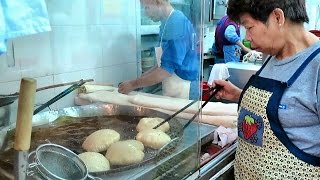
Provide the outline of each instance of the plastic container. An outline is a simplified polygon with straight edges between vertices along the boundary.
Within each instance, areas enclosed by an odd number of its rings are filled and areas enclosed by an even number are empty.
[[[243,45],[246,47],[251,49],[251,42],[245,39],[243,39]]]
[[[311,30],[309,31],[318,37],[320,37],[320,30]]]
[[[209,100],[210,94],[211,93],[209,93],[205,95],[203,94],[206,93],[209,89],[209,87],[207,81],[203,81],[202,83],[201,81],[202,87],[202,101],[206,101]]]

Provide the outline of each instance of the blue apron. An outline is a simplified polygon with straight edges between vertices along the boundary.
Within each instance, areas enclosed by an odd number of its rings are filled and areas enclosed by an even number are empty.
[[[238,140],[239,144],[236,155],[235,172],[236,179],[295,179],[299,177],[315,179],[320,179],[320,158],[306,153],[301,150],[293,144],[285,132],[278,118],[278,110],[280,102],[285,90],[291,86],[299,76],[305,68],[313,59],[316,55],[320,53],[320,47],[310,55],[297,70],[287,82],[283,82],[267,78],[259,77],[259,75],[271,58],[268,59],[257,73],[250,78],[243,91],[240,97],[239,108],[238,131]]]

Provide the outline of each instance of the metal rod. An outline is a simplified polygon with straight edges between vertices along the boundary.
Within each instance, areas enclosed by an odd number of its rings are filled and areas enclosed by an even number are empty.
[[[188,104],[178,111],[167,118],[163,121],[153,128],[154,129],[158,128],[159,127],[170,120],[171,119],[175,117],[175,116],[183,111],[192,105],[196,102],[198,102],[198,100],[194,100]],[[203,95],[205,95],[213,91],[215,89],[213,88],[208,88],[210,89],[206,91]],[[210,98],[209,99],[210,101]]]
[[[28,151],[18,151],[20,152],[15,154],[15,158],[16,162],[14,163],[14,167],[15,173],[14,171],[15,176],[14,179],[17,180],[26,180],[27,169],[28,165]]]
[[[60,99],[73,91],[78,88],[85,83],[85,81],[81,79],[77,84],[74,84],[56,96],[51,99],[47,102],[36,109],[33,114],[34,114],[34,115],[38,113],[44,109]]]
[[[215,89],[214,90],[214,91],[210,96],[207,101],[206,100],[204,104],[203,102],[201,109],[198,110],[196,114],[195,112],[195,114],[184,126],[182,130],[184,130],[188,125],[189,127],[189,125],[199,114],[202,108],[206,107],[205,106],[217,93],[219,91],[222,89],[222,86],[217,85]]]
[[[36,92],[41,91],[48,89],[59,87],[63,86],[72,85],[76,83],[79,83],[79,81],[75,81],[73,82],[61,83],[59,84],[51,85],[39,88],[36,89]],[[19,94],[19,92],[16,92],[16,93],[4,95],[5,94],[0,94],[0,97],[9,97],[18,96]],[[93,79],[85,79],[87,80],[83,80],[83,82],[91,82],[95,80]],[[107,84],[105,85],[113,85],[111,84],[105,83]],[[100,84],[95,84],[98,85]]]
[[[74,82],[70,82],[58,84],[47,86],[36,89],[36,92],[48,89],[59,87],[68,85],[72,85],[79,82],[80,81],[76,81]],[[91,82],[95,80],[92,79],[86,79],[88,80],[83,80],[83,82]]]

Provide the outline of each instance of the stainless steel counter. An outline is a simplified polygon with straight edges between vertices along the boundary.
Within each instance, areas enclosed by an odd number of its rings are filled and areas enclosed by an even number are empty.
[[[229,81],[236,85],[238,87],[242,89],[245,85],[251,76],[257,71],[261,68],[261,64],[246,63],[238,62],[228,62],[226,64],[228,68],[230,76]]]

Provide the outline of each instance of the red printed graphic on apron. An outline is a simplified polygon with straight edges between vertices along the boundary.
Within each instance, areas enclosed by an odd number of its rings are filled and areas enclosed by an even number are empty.
[[[240,111],[238,122],[238,136],[247,142],[254,145],[258,146],[262,146],[263,135],[263,131],[264,129],[262,117],[257,115],[242,108]]]
[[[242,123],[242,130],[244,134],[244,138],[247,140],[251,137],[256,133],[258,129],[258,124],[254,121],[256,120],[249,115],[246,115]]]

